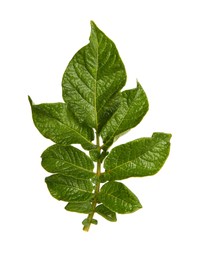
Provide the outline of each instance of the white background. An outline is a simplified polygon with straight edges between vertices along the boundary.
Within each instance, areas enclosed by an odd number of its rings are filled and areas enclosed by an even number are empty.
[[[149,0],[95,1],[91,0],[53,1],[47,0],[19,1],[0,1],[0,93],[1,133],[0,226],[0,259],[5,260],[60,259],[118,259],[151,260],[183,259],[198,260],[197,242],[198,238],[198,163],[198,128],[197,123],[198,101],[198,12],[197,1],[189,0],[172,1]],[[99,225],[91,227],[89,234],[81,231],[83,215],[64,211],[65,203],[57,201],[51,197],[43,180],[47,175],[40,165],[40,153],[52,143],[42,137],[33,125],[27,95],[31,96],[35,103],[61,101],[61,78],[66,66],[76,51],[88,42],[91,19],[116,43],[128,74],[127,88],[135,88],[137,78],[147,93],[150,104],[150,110],[142,122],[131,132],[119,139],[117,144],[145,136],[150,136],[155,131],[172,132],[172,146],[170,156],[163,168],[156,176],[139,179],[130,179],[125,181],[141,201],[144,208],[133,214],[119,215],[117,223],[110,223],[98,216]]]

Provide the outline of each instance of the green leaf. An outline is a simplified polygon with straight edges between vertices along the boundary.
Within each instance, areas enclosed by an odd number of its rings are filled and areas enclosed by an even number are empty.
[[[68,65],[63,76],[62,82],[63,98],[70,108],[75,114],[77,118],[91,127],[97,130],[102,128],[101,127],[117,108],[117,102],[119,102],[116,95],[125,84],[126,82],[126,74],[124,66],[114,43],[91,21],[91,29],[90,42],[76,53]],[[112,103],[111,108],[109,107],[109,103]]]
[[[137,197],[124,184],[114,181],[134,177],[141,177],[155,174],[160,170],[169,155],[171,134],[155,133],[149,138],[143,138],[115,147],[109,153],[109,147],[122,135],[139,124],[147,112],[149,107],[147,96],[138,81],[135,89],[121,91],[126,82],[126,71],[115,44],[91,21],[91,32],[88,44],[79,50],[70,61],[64,73],[62,80],[62,95],[65,103],[46,103],[35,105],[29,97],[34,124],[42,135],[56,143],[45,150],[41,155],[43,168],[53,174],[45,179],[48,189],[52,196],[58,200],[67,201],[66,210],[89,215],[83,221],[83,231],[89,231],[90,225],[98,223],[93,214],[97,213],[111,222],[117,221],[116,213],[124,214],[134,212],[142,207]],[[71,145],[79,144],[88,151],[85,153]],[[100,171],[105,168],[104,174]],[[106,183],[101,187],[102,181]],[[94,166],[95,161],[95,173]]]
[[[119,214],[131,213],[136,211],[142,207],[138,199],[124,184],[117,182],[112,182],[110,181],[102,186],[101,190],[98,196],[99,201],[103,203],[107,208],[114,212],[121,213]]]
[[[97,206],[95,211],[100,215],[109,221],[114,222],[118,221],[117,220],[116,215],[117,214],[106,207],[102,204],[101,204]]]
[[[92,219],[90,224],[90,220],[87,218],[83,220],[82,223],[84,226],[90,226],[91,223],[95,225],[99,224],[97,223],[99,222],[95,219]]]
[[[101,154],[100,157],[100,162],[102,162],[106,157],[109,153],[109,152],[104,150]]]
[[[146,95],[143,89],[139,83],[137,81],[137,86],[135,89],[127,90],[121,93],[121,102],[118,108],[109,121],[105,124],[100,133],[103,139],[104,144],[103,147],[104,149],[109,147],[119,136],[137,125],[141,121],[148,110],[149,105],[148,102]]]
[[[92,212],[92,206],[91,202],[87,201],[83,202],[70,202],[66,205],[65,209],[69,211],[74,212],[88,214]]]
[[[92,192],[93,190],[93,186],[90,180],[87,180],[77,179],[73,177],[59,174],[55,174],[45,178],[48,188],[52,196],[58,200],[73,202],[85,201],[90,200],[93,196]]]
[[[90,220],[87,218],[83,220],[82,223],[84,226],[90,226],[91,223],[93,224],[96,225],[98,224],[98,221],[95,219],[91,219],[91,221],[90,223]]]
[[[70,146],[63,147],[63,146],[56,144],[52,146],[51,146],[45,150],[41,156],[42,158],[42,165],[45,170],[51,173],[58,173],[75,177],[75,178],[88,179],[92,178],[96,175],[93,173],[94,165],[92,161],[85,153],[74,147]]]
[[[99,160],[100,156],[100,151],[97,147],[97,149],[93,149],[89,151],[90,158],[94,161],[98,162],[97,161]]]
[[[90,219],[86,218],[82,221],[82,224],[86,227],[88,227],[90,224],[89,220]]]
[[[104,107],[101,107],[101,116],[99,125],[98,129],[98,133],[100,133],[102,128],[108,121],[114,113],[118,108],[120,105],[122,99],[121,92],[118,92],[106,103]]]
[[[53,142],[58,143],[63,145],[67,145],[77,143],[82,145],[86,149],[91,149],[95,146],[91,142],[94,137],[93,130],[86,126],[79,123],[68,109],[67,105],[63,103],[46,103],[38,105],[34,105],[30,97],[29,98],[30,103],[32,110],[32,115],[34,123],[36,127],[43,136],[47,138],[52,140]]]
[[[140,177],[152,175],[157,173],[161,168],[164,164],[169,154],[170,148],[170,142],[171,134],[159,133],[154,133],[151,138],[141,138],[125,144],[115,147],[109,154],[104,163],[105,173],[101,175],[101,181],[114,180],[118,180],[125,179],[131,177]]]
[[[105,151],[104,150],[101,154],[99,149],[93,149],[89,151],[90,158],[94,161],[98,162],[97,161],[99,160],[102,164],[102,162],[106,156],[107,156],[109,152]]]
[[[92,224],[97,225],[98,223],[98,221],[96,219],[92,219],[91,222]]]

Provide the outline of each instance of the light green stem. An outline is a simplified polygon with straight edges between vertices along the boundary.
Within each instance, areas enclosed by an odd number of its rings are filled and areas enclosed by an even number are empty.
[[[97,180],[94,193],[94,198],[92,204],[92,212],[89,214],[87,220],[88,218],[88,223],[89,223],[88,225],[84,225],[83,230],[87,232],[89,231],[91,223],[92,223],[93,218],[97,204],[97,196],[99,192],[100,188],[100,184],[99,177],[101,173],[101,166],[100,157],[97,162],[97,168],[96,172]],[[100,152],[101,149],[100,146],[100,141],[99,136],[96,132],[96,144]]]

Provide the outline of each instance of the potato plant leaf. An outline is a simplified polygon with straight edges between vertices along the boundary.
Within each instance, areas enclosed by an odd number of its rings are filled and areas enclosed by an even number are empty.
[[[114,43],[96,26],[94,22],[91,22],[91,31],[89,44],[80,49],[74,56],[67,67],[63,76],[62,82],[63,98],[80,121],[97,130],[101,127],[101,122],[104,123],[105,119],[109,117],[109,112],[111,115],[111,110],[109,108],[109,104],[115,97],[114,95],[126,84],[126,74],[124,66]]]
[[[94,138],[93,130],[89,127],[85,125],[80,124],[77,119],[75,119],[71,112],[68,110],[68,106],[64,103],[46,103],[38,105],[34,105],[30,97],[29,96],[30,105],[31,103],[33,121],[36,127],[43,136],[51,140],[56,143],[64,145],[75,144],[81,144],[86,149],[91,149],[95,146],[91,142]]]
[[[114,222],[118,221],[117,220],[116,215],[116,213],[112,211],[108,208],[106,207],[102,204],[101,204],[97,206],[96,209],[96,213],[97,213],[109,221]]]
[[[73,177],[60,174],[56,174],[45,178],[46,183],[50,192],[52,196],[58,200],[66,201],[71,202],[86,201],[92,198],[93,196],[92,192],[93,190],[93,186],[90,180],[87,180],[77,179]]]
[[[104,163],[105,173],[101,175],[101,181],[112,180],[120,180],[125,179],[131,177],[140,177],[152,175],[157,173],[161,168],[164,164],[169,154],[170,148],[170,141],[171,135],[163,133],[154,133],[151,138],[141,138],[131,142],[115,147],[110,153],[106,159]]]
[[[92,205],[90,201],[87,201],[83,202],[70,202],[66,205],[65,209],[69,211],[74,212],[88,214],[92,212]]]
[[[64,146],[66,147],[56,144],[52,146],[51,146],[44,151],[41,156],[42,160],[41,164],[45,170],[51,173],[60,173],[60,174],[72,176],[76,178],[84,179],[88,179],[92,178],[96,175],[93,173],[94,165],[93,161],[84,153],[78,149],[74,147],[70,146]]]
[[[135,212],[136,211],[142,207],[138,199],[124,184],[117,182],[108,182],[102,186],[100,193],[98,195],[98,199],[108,208],[112,211],[115,212],[122,214]]]
[[[66,68],[62,78],[62,94],[64,102],[54,103],[44,103],[35,105],[29,97],[33,121],[36,127],[43,136],[55,143],[46,149],[41,156],[43,168],[52,175],[45,178],[49,192],[55,199],[67,202],[65,209],[71,212],[87,214],[86,218],[82,221],[84,231],[89,231],[91,225],[99,222],[94,218],[95,212],[112,223],[117,221],[117,214],[133,213],[142,207],[140,202],[136,195],[122,183],[116,181],[134,177],[141,177],[155,175],[164,164],[169,154],[171,134],[156,132],[150,137],[145,137],[116,146],[111,150],[111,146],[119,137],[138,125],[147,113],[149,106],[148,100],[145,92],[138,81],[136,88],[122,90],[126,82],[126,70],[114,42],[110,39],[97,27],[95,23],[91,21],[91,31],[89,43],[76,52]]]
[[[122,97],[121,102],[116,111],[102,129],[101,131],[101,135],[103,139],[104,145],[105,148],[110,146],[120,135],[124,133],[128,130],[136,126],[142,119],[148,110],[148,101],[145,93],[139,82],[137,82],[137,87],[134,89],[124,91],[121,93]]]

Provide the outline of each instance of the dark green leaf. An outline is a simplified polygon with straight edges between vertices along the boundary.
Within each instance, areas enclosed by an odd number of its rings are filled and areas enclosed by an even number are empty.
[[[87,214],[91,213],[92,209],[92,205],[91,202],[87,201],[83,202],[70,202],[66,205],[65,209],[72,212],[82,213]]]
[[[126,74],[125,69],[115,45],[92,21],[91,23],[91,28],[90,43],[77,52],[69,63],[63,76],[62,84],[63,98],[75,114],[77,118],[91,127],[98,130],[108,119],[117,107],[118,100],[115,94],[119,92],[121,88],[125,85],[126,79]],[[109,103],[112,103],[111,108],[109,107]]]
[[[59,174],[48,176],[45,180],[47,184],[49,190],[52,196],[58,200],[66,201],[71,202],[86,201],[92,198],[93,196],[92,192],[93,190],[93,186],[90,180],[86,180],[78,179],[72,177]]]
[[[128,130],[136,126],[142,119],[148,110],[149,104],[148,106],[148,101],[145,93],[140,84],[137,81],[137,88],[129,90],[127,90],[121,93],[121,101],[120,105],[117,110],[110,119],[104,126],[101,131],[101,135],[103,139],[104,144],[103,148],[108,148],[120,135],[124,133]]]
[[[100,157],[100,150],[98,149],[93,149],[89,151],[90,158],[94,161],[98,161]]]
[[[106,207],[102,204],[100,204],[100,205],[96,207],[96,212],[103,217],[109,221],[114,222],[118,221],[117,220],[116,215],[117,214]]]
[[[135,212],[142,207],[137,197],[124,184],[114,181],[132,177],[140,177],[152,175],[158,172],[165,162],[169,154],[171,134],[154,133],[151,138],[142,138],[116,147],[109,153],[108,149],[119,137],[137,125],[143,118],[150,107],[145,93],[138,81],[137,88],[120,92],[126,82],[126,71],[115,45],[95,24],[91,21],[91,32],[88,44],[79,50],[70,61],[64,73],[62,80],[62,93],[65,103],[47,103],[34,105],[29,96],[29,100],[31,107],[33,120],[35,125],[42,135],[56,143],[42,153],[42,165],[44,169],[53,174],[45,179],[48,188],[52,196],[58,200],[67,201],[66,210],[74,212],[88,214],[87,218],[83,220],[83,230],[88,231],[91,224],[98,224],[97,220],[93,218],[96,212],[108,220],[113,222],[117,221],[116,212],[122,214]],[[85,149],[90,151],[88,155],[70,144],[80,144]],[[97,162],[95,172],[93,161]],[[101,182],[108,182],[100,188]],[[93,145],[94,131],[96,139]],[[101,173],[101,169],[105,169],[105,173]],[[99,142],[103,138],[103,145]]]
[[[47,103],[38,105],[34,105],[30,97],[29,98],[30,104],[31,104],[33,120],[35,125],[39,131],[43,136],[52,140],[53,142],[65,145],[77,143],[82,145],[86,149],[91,149],[95,146],[91,142],[94,138],[92,129],[86,126],[79,123],[74,117],[68,109],[66,104],[62,103]]]
[[[100,162],[102,162],[106,157],[109,153],[109,152],[104,150],[101,154],[100,157]]]
[[[69,175],[78,178],[85,179],[89,179],[95,176],[94,172],[93,174],[94,165],[92,161],[85,153],[74,147],[70,146],[66,146],[64,147],[60,145],[56,144],[46,149],[41,156],[42,158],[42,165],[45,170],[51,173],[60,173],[65,175]]]
[[[112,211],[115,212],[122,214],[135,212],[136,211],[142,207],[138,199],[124,184],[117,182],[112,182],[110,181],[102,186],[100,193],[98,195],[98,199],[108,208]]]
[[[89,151],[90,158],[94,161],[98,162],[97,161],[99,160],[102,164],[102,162],[106,156],[107,156],[109,152],[105,151],[104,150],[101,154],[99,149],[93,149]]]
[[[118,180],[125,179],[131,177],[140,177],[152,175],[157,173],[161,168],[165,162],[169,154],[170,148],[170,141],[171,135],[163,133],[154,133],[151,138],[141,138],[125,144],[115,147],[110,153],[106,159],[104,163],[105,173],[101,175],[101,181],[112,180]]]

